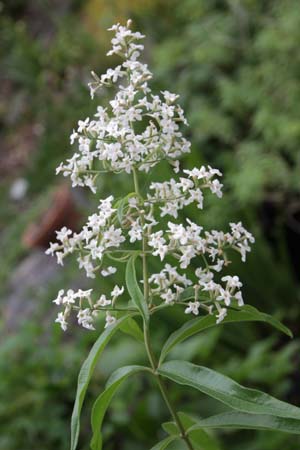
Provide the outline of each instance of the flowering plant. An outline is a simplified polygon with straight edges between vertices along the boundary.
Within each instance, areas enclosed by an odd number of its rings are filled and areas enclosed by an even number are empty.
[[[183,110],[177,103],[178,96],[165,90],[159,95],[153,94],[149,86],[152,75],[147,66],[140,59],[143,35],[132,31],[128,22],[126,26],[114,25],[110,30],[115,33],[109,55],[118,55],[123,62],[100,77],[92,73],[94,81],[90,85],[91,97],[99,90],[117,85],[118,89],[108,108],[98,107],[94,118],[78,121],[78,129],[71,134],[71,144],[77,143],[79,151],[58,167],[57,172],[70,177],[73,186],[87,186],[93,193],[97,194],[97,179],[101,173],[116,173],[125,172],[132,178],[132,191],[119,200],[111,196],[99,201],[98,211],[91,215],[79,233],[63,228],[57,232],[57,242],[51,243],[47,253],[56,256],[60,265],[68,254],[75,254],[80,268],[91,278],[113,276],[118,269],[124,271],[125,286],[116,285],[111,292],[96,293],[91,290],[60,290],[54,302],[62,308],[56,319],[63,330],[67,330],[69,316],[75,311],[80,326],[95,330],[99,314],[105,314],[105,327],[95,343],[79,374],[77,392],[72,418],[71,437],[71,450],[75,450],[78,442],[80,414],[86,391],[96,363],[111,337],[119,330],[143,341],[150,366],[127,366],[119,369],[111,375],[104,390],[94,404],[91,421],[93,434],[91,444],[93,450],[102,448],[101,426],[107,407],[118,388],[130,375],[143,371],[154,376],[174,422],[164,426],[168,436],[152,449],[164,449],[174,440],[182,440],[189,449],[203,448],[204,439],[213,439],[205,430],[209,428],[259,428],[300,433],[300,409],[258,391],[246,388],[215,371],[183,361],[164,361],[174,346],[193,335],[223,322],[265,321],[289,335],[290,331],[276,319],[244,304],[241,290],[242,284],[237,275],[221,274],[230,264],[230,251],[238,252],[243,262],[255,238],[240,223],[229,223],[229,231],[207,230],[188,219],[183,223],[179,219],[180,210],[193,203],[199,210],[203,208],[205,191],[222,198],[221,172],[208,166],[181,171],[179,158],[190,151],[190,145],[180,130],[180,125],[187,125]],[[185,414],[177,413],[171,402],[165,379],[192,387],[219,400],[234,410],[196,421]],[[150,334],[151,317],[164,308],[171,308],[175,305],[181,306],[184,314],[195,316],[172,333],[162,347],[158,361],[152,349]],[[140,177],[161,162],[166,160],[174,170],[174,178],[161,182],[154,182],[141,190]],[[141,259],[142,279],[137,278],[136,264]],[[193,276],[188,277],[184,271],[190,266],[193,259]],[[158,270],[151,274],[149,264],[153,259]]]

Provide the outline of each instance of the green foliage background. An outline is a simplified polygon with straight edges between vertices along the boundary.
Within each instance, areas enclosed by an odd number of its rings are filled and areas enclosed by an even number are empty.
[[[225,195],[221,203],[209,198],[207,208],[193,217],[206,226],[225,228],[228,221],[241,219],[255,235],[256,243],[247,264],[234,261],[234,270],[242,277],[246,302],[280,318],[293,329],[296,339],[292,341],[259,324],[236,325],[210,330],[173,349],[173,356],[209,366],[249,386],[255,386],[295,404],[300,405],[299,343],[300,183],[300,81],[300,8],[297,0],[216,0],[94,1],[82,2],[78,0],[62,2],[14,0],[3,4],[0,21],[1,59],[0,116],[2,145],[0,163],[13,152],[16,136],[22,142],[25,126],[39,131],[30,144],[34,150],[22,168],[1,173],[0,190],[0,242],[3,259],[0,268],[1,290],[1,308],[5,308],[9,277],[28,252],[21,244],[23,229],[43,210],[56,183],[55,166],[70,153],[68,137],[77,120],[92,113],[100,98],[90,101],[86,86],[91,68],[100,74],[112,62],[103,57],[108,46],[106,28],[117,20],[133,19],[135,26],[147,35],[145,56],[155,76],[155,88],[179,93],[190,124],[187,134],[192,141],[193,151],[184,161],[184,166],[197,166],[206,163],[219,167],[224,173]],[[59,285],[65,287],[76,278],[76,267],[71,264],[55,283],[42,291],[31,293],[36,305],[34,314],[13,334],[1,332],[0,363],[0,450],[32,449],[61,450],[68,448],[69,424],[79,368],[97,334],[74,329],[66,337],[47,319],[53,315],[52,299]],[[164,434],[159,425],[169,417],[154,387],[145,377],[135,377],[114,401],[105,422],[106,449],[117,450],[147,449]],[[121,364],[142,363],[145,357],[142,348],[129,338],[117,336],[105,354],[94,378],[85,404],[80,449],[88,449],[90,406],[110,372]],[[300,438],[277,433],[238,431],[216,433],[222,450],[299,450]],[[175,388],[173,395],[181,410],[204,416],[221,411],[220,405],[186,389]],[[182,314],[174,308],[172,314],[163,313],[153,326],[156,349],[182,320]],[[8,200],[9,187],[16,176],[23,176],[29,181],[29,193],[21,205]],[[128,189],[126,178],[101,180],[101,195],[114,190],[116,196]],[[153,174],[157,178],[166,176],[165,167]]]

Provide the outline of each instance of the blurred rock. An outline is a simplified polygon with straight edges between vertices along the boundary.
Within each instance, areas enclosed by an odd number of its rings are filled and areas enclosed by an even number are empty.
[[[27,258],[23,260],[12,275],[9,284],[9,294],[4,300],[3,316],[4,320],[4,327],[5,331],[14,331],[24,321],[29,319],[36,307],[36,299],[32,295],[42,290],[45,291],[50,283],[53,282],[58,274],[59,268],[55,259],[50,258],[45,254],[43,250],[34,250]]]

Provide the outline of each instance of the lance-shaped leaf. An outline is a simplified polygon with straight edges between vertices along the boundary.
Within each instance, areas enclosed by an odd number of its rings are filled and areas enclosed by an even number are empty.
[[[126,334],[127,334],[133,337],[137,340],[141,342],[144,342],[144,337],[143,333],[141,329],[137,323],[133,318],[128,318],[128,320],[121,325],[120,330]]]
[[[218,441],[212,436],[208,434],[205,430],[201,429],[194,429],[189,435],[191,441],[192,441],[193,445],[202,450],[221,450]],[[179,411],[178,415],[185,429],[186,430],[195,425],[198,422],[194,418],[187,414]]]
[[[170,444],[178,438],[177,436],[169,436],[158,443],[149,450],[165,450],[169,445]]]
[[[115,393],[120,386],[129,376],[141,371],[150,371],[150,369],[146,367],[135,365],[131,366],[127,366],[117,369],[110,377],[106,385],[105,389],[96,400],[92,410],[91,421],[93,434],[91,444],[91,450],[102,450],[102,439],[101,428],[105,413]]]
[[[300,408],[279,400],[265,393],[244,387],[228,377],[221,374],[213,370],[184,361],[170,361],[163,364],[158,370],[159,374],[178,383],[192,387],[224,403],[232,408],[243,412],[257,414],[262,414],[286,418],[291,418],[300,419]]]
[[[300,434],[300,420],[296,419],[288,418],[276,417],[268,415],[260,415],[235,412],[228,412],[220,414],[198,421],[187,432],[192,434],[196,430],[206,428],[228,428],[265,430],[278,431],[295,434]]]
[[[177,427],[176,423],[171,421],[170,421],[162,424],[162,428],[170,435],[176,436],[180,437],[180,431]]]
[[[135,262],[136,256],[131,256],[127,263],[126,270],[126,283],[129,294],[132,300],[139,310],[142,315],[145,322],[148,322],[149,316],[148,306],[141,291],[136,278]]]
[[[123,221],[124,216],[125,208],[128,204],[128,202],[129,198],[133,197],[137,194],[133,193],[130,193],[123,198],[117,201],[114,207],[117,208],[117,217],[120,224],[121,226]]]
[[[205,315],[207,316],[200,317],[190,320],[169,336],[162,349],[160,357],[159,364],[163,362],[165,358],[175,345],[196,334],[199,332],[211,327],[216,326],[216,318],[212,315]],[[240,310],[229,310],[227,315],[222,322],[222,324],[237,322],[246,322],[253,321],[266,322],[291,337],[292,337],[291,331],[275,318],[267,314],[262,313],[252,306],[245,306]]]
[[[206,431],[198,426],[199,422],[197,420],[183,412],[179,412],[178,415],[185,431],[190,430],[192,431],[189,434],[189,438],[192,443],[195,450],[220,450],[220,447],[217,441],[214,437],[209,435]],[[167,422],[161,425],[168,434],[180,437],[180,431],[177,427],[176,422]]]
[[[81,411],[87,388],[96,364],[101,354],[109,341],[121,325],[131,316],[127,315],[121,318],[114,324],[105,329],[94,344],[87,358],[84,362],[79,373],[78,380],[75,402],[74,404],[71,422],[71,450],[75,450],[77,445],[79,435],[80,423],[80,415]]]

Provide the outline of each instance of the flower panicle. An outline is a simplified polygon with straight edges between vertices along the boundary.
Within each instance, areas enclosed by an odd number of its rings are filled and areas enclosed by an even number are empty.
[[[148,284],[149,310],[153,312],[161,307],[181,306],[185,314],[199,315],[200,310],[215,316],[217,324],[223,321],[230,306],[243,307],[242,284],[237,275],[221,275],[230,264],[230,252],[236,251],[244,262],[255,239],[241,222],[229,224],[229,231],[206,230],[188,218],[183,222],[179,220],[181,210],[193,204],[201,211],[204,207],[204,198],[207,193],[220,199],[223,195],[220,170],[207,166],[181,170],[179,158],[190,151],[191,145],[182,133],[181,126],[187,125],[183,110],[177,102],[179,96],[168,91],[163,91],[158,95],[153,93],[149,85],[153,75],[141,60],[143,34],[131,30],[131,22],[124,25],[117,24],[109,29],[114,33],[111,50],[107,53],[121,58],[121,63],[100,76],[92,72],[93,81],[90,85],[91,96],[104,89],[114,87],[116,92],[106,108],[99,104],[93,117],[79,120],[77,128],[70,136],[71,145],[76,145],[77,149],[71,157],[57,168],[57,172],[70,177],[73,187],[86,185],[93,193],[97,193],[97,179],[102,172],[125,173],[133,175],[135,191],[120,199],[115,199],[112,195],[99,201],[98,210],[89,216],[86,223],[78,233],[64,227],[56,233],[56,242],[52,242],[46,253],[56,256],[58,264],[63,265],[65,258],[71,254],[75,255],[79,266],[89,278],[114,276],[132,254],[156,258],[160,271],[150,274],[146,280]],[[60,290],[54,303],[62,309],[55,320],[66,330],[71,312],[76,311],[78,324],[89,330],[95,329],[95,321],[100,313],[105,314],[105,327],[112,325],[116,319],[116,312],[126,296],[125,288],[116,285],[109,295],[103,293],[97,300],[91,289],[84,291]],[[174,177],[164,181],[152,181],[142,194],[136,186],[139,172],[146,173],[163,160],[168,161],[173,169]]]

